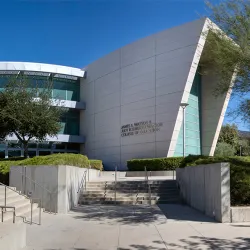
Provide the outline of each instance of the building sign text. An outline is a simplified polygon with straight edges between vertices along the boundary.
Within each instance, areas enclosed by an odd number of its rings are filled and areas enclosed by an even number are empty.
[[[152,123],[151,120],[147,120],[149,121],[145,121],[137,122],[133,123],[124,125],[121,126],[121,137],[137,135],[151,133],[159,131],[163,124],[162,122],[156,123]]]

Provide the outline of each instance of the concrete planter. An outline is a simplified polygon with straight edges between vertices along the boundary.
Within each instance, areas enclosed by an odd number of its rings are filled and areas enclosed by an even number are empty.
[[[216,163],[214,164],[202,165],[198,166],[181,168],[176,170],[176,177],[180,190],[181,195],[183,199],[187,204],[220,222],[231,222],[230,209],[230,171],[228,163]]]
[[[243,222],[250,222],[250,207],[231,207],[231,221],[232,223]]]
[[[87,171],[87,180],[91,180],[97,178],[100,174],[99,170],[92,169],[80,168],[72,166],[12,166],[10,169],[10,186],[16,187],[20,191],[24,194],[29,195],[34,198],[41,199],[42,203],[42,207],[49,211],[57,213],[67,213],[72,208],[76,206],[78,198],[77,192],[81,184],[82,179],[85,171]]]

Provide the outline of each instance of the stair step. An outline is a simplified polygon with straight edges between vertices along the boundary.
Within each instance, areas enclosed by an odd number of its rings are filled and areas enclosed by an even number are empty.
[[[25,220],[29,221],[31,218],[31,212],[30,210],[26,210],[17,214],[16,215],[16,223],[21,222],[23,222],[23,218],[25,218]],[[4,218],[3,216],[4,222],[8,221],[12,221],[13,219],[13,213],[9,211],[8,210],[5,214],[4,212]],[[32,217],[36,217],[39,213],[39,209],[34,207],[32,214]]]
[[[149,178],[148,182],[151,184],[171,184],[176,183],[176,180],[150,180]],[[136,184],[145,183],[146,181],[144,180],[140,180],[136,181],[117,181],[116,183],[123,184]],[[115,182],[116,181],[91,181],[87,183],[90,184],[103,184],[101,183],[115,184]]]
[[[135,185],[126,185],[122,184],[124,185],[116,185],[116,188],[125,188],[129,189],[142,188],[146,188],[149,186],[145,184]],[[94,185],[87,184],[86,187],[87,188],[115,188],[115,184],[111,185],[107,184],[109,185],[104,184]],[[175,188],[178,186],[176,185],[150,185],[151,188],[163,189],[168,188]]]
[[[21,200],[25,200],[25,197],[24,197],[20,195],[16,195],[14,196],[7,196],[6,199],[6,204],[8,205],[17,201]],[[4,205],[5,203],[5,198],[2,198],[1,196],[0,201],[0,205]]]
[[[106,183],[94,184],[90,182],[85,185],[88,187],[101,187],[105,186],[110,187],[114,187],[115,185],[115,183],[112,184],[108,183]],[[121,184],[117,183],[116,186],[119,187],[125,187],[123,186],[130,187],[135,187],[142,186],[140,187],[147,186],[149,185],[145,183],[131,184]],[[150,186],[155,187],[174,187],[178,184],[174,183],[170,183],[172,184],[150,184]]]
[[[23,204],[23,205],[16,208],[16,213],[17,215],[25,213],[26,211],[30,211],[31,209],[31,204]],[[33,209],[37,208],[38,206],[38,204],[37,203],[33,203]]]
[[[179,196],[179,191],[176,184],[176,180],[158,181],[150,180],[149,183],[150,183],[151,197],[149,197],[149,187],[145,181],[120,181],[116,183],[116,186],[114,181],[104,182],[88,182],[86,186],[86,191],[83,187],[79,200],[79,204],[85,205],[92,204],[150,204],[178,203],[182,203]],[[116,200],[115,197],[115,192],[116,194]]]
[[[24,199],[20,198],[17,200],[8,201],[7,199],[6,206],[14,206],[16,209],[23,206],[27,206],[30,205],[30,201],[29,199],[25,199],[23,196]]]
[[[150,204],[150,201],[148,200],[143,200],[139,201],[133,200],[127,201],[129,200],[124,201],[122,200],[118,200],[116,201],[83,201],[78,204],[83,205],[91,205],[106,204],[115,205],[113,204],[120,205],[137,205],[135,204],[141,205],[145,205]],[[181,202],[181,200],[179,199],[173,199],[169,200],[163,200],[159,201],[151,200],[151,205],[160,204],[180,204]]]
[[[91,200],[110,199],[115,199],[115,196],[101,196],[97,197],[87,196],[81,196],[80,199],[83,200],[88,200],[86,199],[90,200],[93,199]],[[143,199],[141,200],[149,199],[149,196],[125,196],[127,197],[121,196],[116,196],[116,199]],[[158,200],[162,199],[162,200],[175,198],[179,198],[179,196],[175,195],[171,196],[151,196],[151,199]]]
[[[16,187],[8,186],[7,185],[6,190],[11,190],[9,189],[16,190]],[[5,186],[1,185],[0,186],[0,192],[1,192],[5,190]]]
[[[129,196],[131,197],[118,196],[117,195],[116,200],[151,200],[164,200],[179,199],[179,196],[173,195],[175,196],[167,196],[163,197],[159,196],[150,196],[152,197],[146,196]],[[96,201],[111,200],[115,200],[115,198],[113,195],[112,197],[110,196],[95,197],[81,196],[79,200],[82,201],[91,201],[89,200]]]
[[[92,186],[88,186],[87,185],[86,190],[116,190],[114,189],[119,190],[128,190],[126,191],[135,190],[135,191],[138,190],[144,190],[149,188],[148,186],[138,187],[119,186],[115,187],[116,186],[97,186],[99,187]],[[165,188],[159,187],[151,187],[150,185],[151,190],[160,190],[179,189],[175,186],[171,187],[163,187]],[[85,190],[85,188],[82,189]]]
[[[6,193],[6,196],[19,196],[20,194],[14,191],[10,190],[9,189]],[[5,197],[5,193],[3,192],[1,193],[0,194],[0,199],[4,198]]]

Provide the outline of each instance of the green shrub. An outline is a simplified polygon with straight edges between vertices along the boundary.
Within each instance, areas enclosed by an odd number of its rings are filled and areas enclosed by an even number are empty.
[[[28,165],[68,165],[75,166],[83,168],[88,168],[89,166],[89,161],[87,157],[83,155],[79,154],[73,154],[68,153],[64,154],[53,154],[45,156],[38,156],[31,158],[21,158],[21,160],[17,160],[16,158],[12,159],[13,158],[5,159],[1,159],[0,164],[0,182],[3,182],[4,184],[8,184],[9,175],[10,166],[15,166],[19,165],[23,166]]]
[[[219,156],[224,157],[234,156],[236,152],[232,145],[228,144],[224,142],[218,142],[215,150],[215,156]]]
[[[101,160],[94,160],[90,159],[89,161],[91,168],[98,169],[96,170],[101,170],[102,171],[103,169],[103,165]]]
[[[156,171],[169,170],[173,170],[179,167],[183,159],[183,157],[171,157],[169,158],[159,158],[139,159],[134,159],[127,161],[127,164],[128,170],[133,171],[144,171],[145,166],[149,171]]]
[[[191,157],[186,157],[184,161],[182,162],[181,167],[189,166],[193,166],[209,164],[223,162],[230,162],[230,189],[231,201],[231,205],[235,206],[250,205],[250,157],[219,157],[197,156],[189,156]]]
[[[14,161],[8,160],[10,161],[0,161],[0,182],[5,183],[3,184],[9,185],[9,172],[10,166],[15,165],[19,164],[18,163],[18,161]]]
[[[67,153],[65,154],[53,154],[45,156],[38,156],[31,158],[26,158],[18,157],[6,159],[1,159],[0,162],[0,182],[3,182],[4,184],[8,184],[9,180],[9,174],[10,166],[15,166],[42,165],[68,165],[75,166],[83,168],[88,168],[90,164],[93,169],[103,170],[102,160],[89,160],[86,156],[79,154],[73,154]]]
[[[12,157],[8,158],[4,158],[0,159],[0,161],[18,161],[23,160],[26,158],[24,157]]]
[[[19,164],[17,165],[66,165],[77,166],[83,168],[88,168],[89,164],[89,161],[87,157],[83,155],[79,154],[65,153],[67,154],[53,154],[45,156],[37,156],[32,158],[28,158],[18,162]]]

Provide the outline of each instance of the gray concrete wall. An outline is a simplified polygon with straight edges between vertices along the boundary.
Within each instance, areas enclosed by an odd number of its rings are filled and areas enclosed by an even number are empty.
[[[192,207],[215,219],[220,222],[231,222],[230,215],[230,171],[228,163],[217,163],[215,164],[203,165],[191,167],[180,168],[176,170],[176,179],[179,186],[181,195],[185,202]]]
[[[32,198],[38,198],[42,200],[42,207],[49,211],[60,213],[66,213],[73,207],[77,205],[77,192],[80,186],[83,175],[85,171],[90,171],[86,173],[87,181],[92,180],[98,178],[100,174],[100,170],[80,168],[71,166],[12,166],[10,169],[10,186],[16,187],[18,190],[27,195],[32,192]],[[23,175],[27,178],[22,178],[22,173]],[[38,183],[33,182],[30,180],[36,181]]]
[[[164,157],[173,155],[182,120],[180,108],[181,101],[188,97],[198,64],[203,44],[200,44],[201,36],[206,19],[202,19],[161,32],[132,43],[105,56],[86,67],[87,73],[86,79],[81,80],[81,100],[86,102],[86,110],[81,112],[81,134],[86,136],[85,148],[81,150],[91,158],[101,159],[106,169],[114,169],[116,164],[120,169],[125,169],[127,160],[134,158]],[[150,121],[154,123],[163,123],[159,131],[130,136],[121,136],[121,126],[128,124],[133,124],[141,121]],[[198,45],[200,49],[196,54]]]
[[[230,97],[230,92],[218,97],[215,96],[214,91],[218,82],[218,78],[215,74],[214,68],[210,66],[211,67],[203,67],[203,72],[205,72],[202,77],[202,89],[201,87],[202,95],[201,113],[202,115],[202,130],[201,128],[202,136],[202,154],[207,155],[213,156],[216,146],[219,135],[226,111]]]
[[[248,207],[231,207],[231,221],[232,223],[245,222],[250,222],[250,206],[246,206]]]

